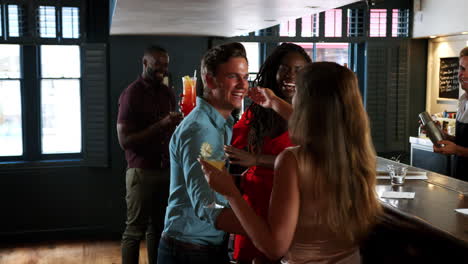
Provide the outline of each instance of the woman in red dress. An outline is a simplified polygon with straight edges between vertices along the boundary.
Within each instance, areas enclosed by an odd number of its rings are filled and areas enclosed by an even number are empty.
[[[235,125],[233,131],[232,146],[226,146],[225,150],[232,164],[236,164],[249,168],[243,174],[241,185],[243,197],[255,211],[259,215],[267,220],[269,201],[273,183],[273,169],[276,156],[286,148],[292,146],[287,129],[287,121],[274,111],[253,103]],[[295,92],[296,73],[307,64],[312,61],[303,48],[291,43],[283,43],[275,49],[262,66],[254,82],[257,86],[270,88],[276,95],[290,103]],[[234,258],[240,263],[251,263],[254,258],[267,259],[258,251],[247,236],[236,235],[234,245]]]

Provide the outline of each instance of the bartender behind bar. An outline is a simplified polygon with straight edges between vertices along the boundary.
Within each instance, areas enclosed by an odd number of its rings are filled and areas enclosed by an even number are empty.
[[[460,87],[464,90],[464,94],[460,97],[459,102],[458,110],[456,118],[456,131],[455,136],[445,135],[446,140],[442,140],[437,143],[445,145],[440,147],[434,146],[434,151],[440,153],[449,155],[454,153],[455,157],[455,173],[454,177],[468,182],[468,107],[468,47],[466,47],[461,50],[459,60],[459,71],[458,78],[460,83]]]

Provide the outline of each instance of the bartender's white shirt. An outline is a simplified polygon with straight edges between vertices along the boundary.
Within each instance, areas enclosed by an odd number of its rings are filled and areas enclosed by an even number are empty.
[[[456,116],[457,121],[461,122],[462,123],[468,123],[468,97],[467,93],[464,93],[459,99],[458,111],[457,112],[457,118]]]

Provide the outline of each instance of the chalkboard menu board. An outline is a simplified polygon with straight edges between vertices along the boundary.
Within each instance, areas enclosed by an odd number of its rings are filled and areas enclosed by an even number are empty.
[[[459,84],[458,80],[459,62],[459,57],[454,57],[452,58],[440,58],[440,62],[439,85],[439,98],[458,99],[459,95]]]

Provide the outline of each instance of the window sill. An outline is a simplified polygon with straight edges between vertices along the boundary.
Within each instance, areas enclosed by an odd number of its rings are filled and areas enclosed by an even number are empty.
[[[4,161],[0,162],[0,170],[4,171],[5,170],[25,169],[48,168],[55,168],[78,167],[82,167],[85,163],[83,159],[54,159],[56,160],[51,160],[29,161]]]

